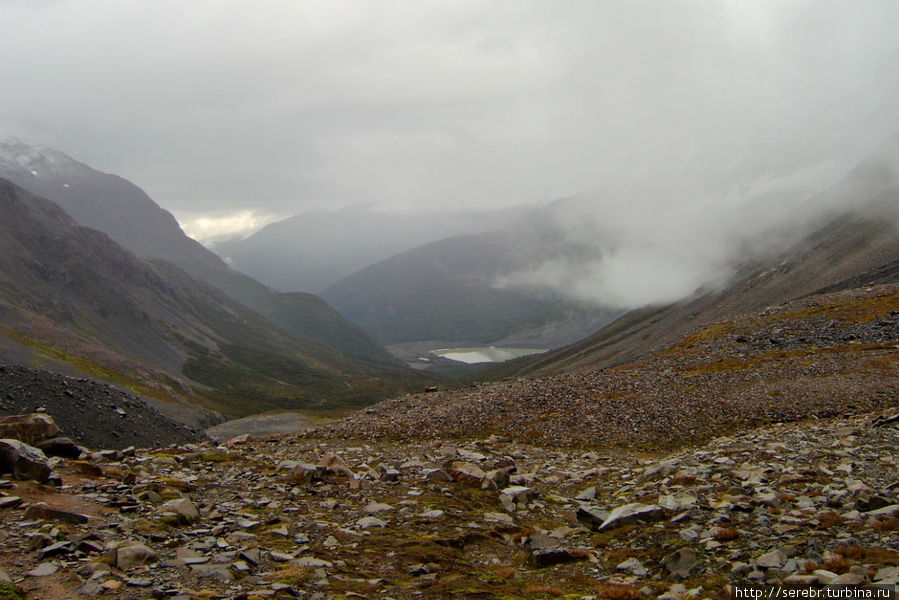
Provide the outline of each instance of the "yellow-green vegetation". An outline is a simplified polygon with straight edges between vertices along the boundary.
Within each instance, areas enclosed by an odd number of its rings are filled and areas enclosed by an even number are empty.
[[[821,358],[833,355],[860,353],[894,349],[894,343],[875,343],[873,344],[850,344],[836,346],[832,348],[811,350],[807,349],[784,351],[780,350],[761,353],[749,358],[743,358],[723,359],[712,362],[688,365],[682,372],[687,376],[723,372],[738,371],[757,367],[764,364],[796,359],[805,358],[812,362],[817,358]],[[889,368],[886,366],[897,361],[899,357],[884,356],[879,358],[881,368]]]
[[[696,333],[685,338],[667,350],[660,353],[661,356],[673,355],[692,348],[698,345],[729,334],[733,332],[734,328],[734,324],[730,322],[726,322],[710,326]]]
[[[176,489],[182,491],[188,491],[191,489],[191,485],[187,482],[175,478],[163,477],[151,482],[154,484],[159,484],[163,486],[163,489],[167,487]]]
[[[899,292],[888,295],[860,298],[834,304],[818,306],[777,316],[778,321],[819,317],[842,321],[844,325],[863,323],[887,316],[899,307]]]
[[[0,332],[33,351],[37,359],[37,366],[41,366],[41,359],[50,360],[70,366],[76,369],[91,378],[106,381],[126,388],[133,394],[151,398],[165,402],[171,402],[179,400],[168,393],[162,386],[158,387],[149,385],[145,382],[135,379],[107,366],[101,364],[87,357],[71,353],[63,349],[57,348],[51,344],[12,328],[3,328]],[[178,387],[177,382],[168,378],[167,385]]]
[[[12,583],[8,582],[0,582],[0,600],[24,600],[24,593],[19,587]]]
[[[238,453],[215,451],[210,452],[204,452],[201,456],[202,460],[208,462],[223,462],[239,460],[243,457]]]
[[[309,578],[310,574],[309,570],[301,567],[285,566],[272,572],[270,576],[276,582],[294,586],[299,586]]]

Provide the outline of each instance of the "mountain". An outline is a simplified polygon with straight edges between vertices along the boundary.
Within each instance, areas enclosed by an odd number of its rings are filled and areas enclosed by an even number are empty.
[[[161,208],[141,189],[121,177],[100,172],[56,150],[8,136],[0,136],[0,176],[39,196],[52,200],[79,223],[105,233],[113,240],[139,257],[154,257],[177,263],[188,261],[220,269],[225,266],[219,257],[185,235],[172,214]]]
[[[285,331],[337,349],[347,355],[370,365],[394,371],[399,364],[367,334],[344,319],[320,299],[309,294],[284,294],[267,287],[227,266],[218,256],[184,234],[174,217],[155,203],[143,190],[121,177],[100,172],[56,150],[7,136],[0,138],[0,175],[37,195],[55,202],[80,224],[104,232],[113,240],[139,257],[162,259],[177,265],[195,277],[214,285],[234,299],[264,316]]]
[[[746,313],[760,311],[813,294],[899,282],[899,178],[896,174],[899,164],[863,163],[838,184],[815,200],[819,204],[845,207],[840,211],[823,213],[807,236],[784,250],[765,257],[746,256],[728,283],[719,289],[703,290],[677,303],[660,306],[648,306],[629,312],[585,339],[536,358],[525,358],[494,368],[491,376],[558,373],[578,369],[603,369],[637,360],[717,323],[726,322]]]
[[[316,211],[304,213],[266,226],[246,239],[218,243],[215,248],[235,268],[276,289],[320,293],[332,284],[367,266],[423,244],[456,235],[484,232],[500,227],[516,218],[522,209],[477,210],[452,210],[428,213],[382,213],[359,207],[349,207],[336,211]]]
[[[585,251],[570,244],[552,219],[546,218],[546,208],[531,213],[498,230],[449,238],[424,245],[372,265],[336,283],[321,295],[349,319],[360,325],[382,343],[391,344],[432,340],[460,344],[504,343],[509,340],[534,347],[548,346],[557,347],[583,337],[609,318],[611,312],[569,301],[550,291],[535,291],[503,287],[498,282],[504,274],[550,258]]]
[[[275,408],[302,408],[324,410],[363,404],[395,392],[409,384],[409,373],[396,366],[391,373],[354,360],[340,351],[303,336],[287,332],[209,284],[197,280],[170,263],[156,259],[142,261],[99,231],[81,226],[53,203],[0,179],[0,350],[3,358],[14,362],[35,361],[57,371],[74,371],[125,386],[134,392],[170,404],[173,399],[195,402],[235,416]]]

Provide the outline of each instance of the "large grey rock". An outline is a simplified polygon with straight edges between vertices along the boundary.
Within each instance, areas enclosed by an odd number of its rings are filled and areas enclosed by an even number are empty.
[[[122,570],[128,570],[134,567],[145,564],[151,561],[156,557],[156,553],[152,549],[141,543],[130,543],[130,544],[118,547],[115,551],[115,566]]]
[[[158,512],[163,513],[171,513],[176,514],[180,522],[187,523],[191,523],[200,519],[200,513],[196,506],[188,498],[177,498],[166,502],[159,507]]]
[[[579,523],[593,530],[598,530],[609,517],[610,512],[597,506],[581,506],[576,513],[576,518]]]
[[[32,445],[38,442],[55,437],[59,434],[60,430],[50,415],[43,413],[30,413],[32,414],[11,415],[0,418],[0,438],[9,438],[18,440]]]
[[[606,519],[597,530],[602,531],[636,523],[654,521],[664,518],[665,514],[665,510],[654,504],[650,505],[639,503],[632,503],[615,508]]]
[[[47,504],[43,502],[39,502],[30,505],[25,509],[23,517],[27,520],[35,519],[59,521],[74,524],[80,524],[89,522],[89,517],[82,514],[52,508]]]
[[[470,485],[480,485],[486,474],[480,467],[472,463],[461,461],[454,461],[447,470],[448,474],[456,481]]]
[[[34,480],[42,483],[50,479],[51,469],[47,457],[42,451],[26,443],[16,439],[0,439],[0,473],[12,473],[15,478],[22,480]]]
[[[79,458],[85,450],[68,437],[55,437],[36,443],[36,447],[43,451],[45,455],[58,457],[75,459]]]

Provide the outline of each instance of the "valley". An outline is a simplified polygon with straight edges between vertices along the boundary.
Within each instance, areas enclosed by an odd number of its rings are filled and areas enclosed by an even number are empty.
[[[899,587],[899,68],[899,2],[892,0],[435,1],[0,1],[0,472],[0,600],[734,600],[738,598],[897,598]]]

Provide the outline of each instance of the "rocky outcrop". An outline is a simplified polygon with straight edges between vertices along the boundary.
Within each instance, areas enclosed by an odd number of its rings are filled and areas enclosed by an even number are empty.
[[[43,483],[49,480],[52,470],[47,458],[42,451],[21,441],[13,439],[0,439],[0,473],[12,474],[16,479],[33,480]]]
[[[32,414],[12,415],[0,417],[0,438],[10,438],[19,440],[28,444],[35,445],[39,442],[55,437],[61,432],[50,415],[43,413],[30,413]]]

